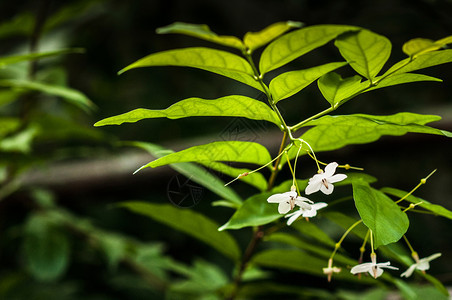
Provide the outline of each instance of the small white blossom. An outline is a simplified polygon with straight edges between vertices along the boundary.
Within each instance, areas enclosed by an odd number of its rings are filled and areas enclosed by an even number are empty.
[[[408,277],[412,275],[416,268],[417,269],[423,271],[427,270],[431,267],[430,266],[429,262],[441,256],[441,253],[437,253],[428,257],[420,259],[417,257],[417,253],[414,257],[416,261],[416,263],[411,265],[406,271],[401,274],[401,277]]]
[[[323,268],[323,273],[327,275],[328,281],[329,282],[331,282],[332,275],[335,273],[339,273],[341,272],[341,268],[340,268],[333,266],[333,261],[331,257],[328,262],[328,266],[327,268]]]
[[[310,205],[310,210],[307,210],[302,207],[297,211],[286,215],[285,218],[289,218],[288,222],[287,220],[287,225],[289,225],[289,226],[297,219],[301,216],[304,217],[315,217],[317,214],[317,210],[321,209],[327,206],[327,203],[321,202],[320,202]],[[301,197],[299,198],[304,198],[302,197]],[[303,199],[308,199],[306,198],[305,198]]]
[[[325,172],[321,171],[320,173],[315,175],[309,180],[308,185],[305,190],[306,195],[311,194],[320,190],[325,194],[330,195],[333,191],[334,187],[332,183],[338,182],[343,180],[348,177],[344,174],[334,174],[338,165],[336,162],[333,162],[328,164],[325,168]]]
[[[390,262],[381,263],[377,263],[376,261],[376,257],[375,253],[371,253],[371,258],[372,262],[368,263],[358,264],[360,265],[355,266],[351,269],[351,273],[354,274],[368,272],[372,277],[376,278],[382,275],[383,273],[383,268],[398,270],[398,268],[396,267],[390,266]]]
[[[279,214],[285,214],[292,210],[296,205],[305,210],[310,210],[312,206],[308,203],[314,203],[308,199],[303,197],[297,196],[297,192],[292,190],[292,191],[280,194],[276,194],[271,196],[267,199],[267,202],[272,203],[279,203],[278,210]]]

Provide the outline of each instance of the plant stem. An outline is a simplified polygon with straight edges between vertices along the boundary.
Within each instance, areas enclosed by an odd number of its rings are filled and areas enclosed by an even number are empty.
[[[254,232],[253,236],[248,245],[246,249],[242,259],[236,276],[234,280],[234,283],[233,290],[228,299],[233,300],[237,295],[239,287],[242,281],[243,274],[246,269],[247,266],[254,253],[256,247],[264,235],[264,233],[262,229],[262,226],[258,226],[256,231]]]

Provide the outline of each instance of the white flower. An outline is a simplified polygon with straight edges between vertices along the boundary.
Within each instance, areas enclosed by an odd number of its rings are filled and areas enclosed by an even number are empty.
[[[309,180],[308,185],[305,190],[305,192],[307,195],[311,194],[320,190],[325,194],[330,195],[333,191],[334,187],[332,183],[338,182],[343,180],[348,177],[344,174],[338,174],[334,175],[335,172],[338,165],[336,162],[333,162],[328,164],[325,168],[325,172],[321,171],[320,173],[315,175]]]
[[[351,269],[351,273],[354,274],[368,272],[372,277],[376,278],[382,275],[383,271],[383,268],[398,270],[398,268],[396,267],[390,266],[390,262],[381,263],[377,263],[376,261],[376,257],[375,253],[371,253],[371,258],[372,262],[368,263],[358,264],[360,265],[355,266]]]
[[[276,194],[269,197],[267,200],[270,203],[279,203],[278,210],[279,214],[285,214],[294,208],[296,205],[305,210],[311,210],[311,205],[307,203],[314,203],[308,199],[303,197],[297,196],[297,192],[292,190],[292,191],[280,194]]]
[[[323,273],[327,275],[328,281],[329,282],[331,282],[332,275],[335,273],[339,273],[341,272],[341,268],[340,268],[333,266],[333,261],[331,257],[328,262],[328,266],[327,268],[323,268]]]
[[[327,203],[321,202],[320,202],[310,205],[310,210],[307,210],[302,207],[297,211],[286,215],[285,218],[289,218],[288,222],[287,220],[287,225],[289,225],[289,226],[297,219],[301,216],[304,217],[315,217],[317,214],[317,210],[318,210],[327,206]],[[302,198],[304,197],[299,197]]]
[[[441,256],[441,253],[437,253],[428,257],[420,259],[417,256],[417,254],[412,256],[415,258],[416,263],[411,265],[405,272],[401,274],[401,277],[408,277],[412,275],[416,268],[417,269],[423,271],[427,270],[431,267],[430,266],[429,262]]]

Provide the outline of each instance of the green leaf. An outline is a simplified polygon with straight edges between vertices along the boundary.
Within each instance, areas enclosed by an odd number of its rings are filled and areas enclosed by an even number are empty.
[[[33,141],[41,132],[40,128],[35,125],[31,125],[16,134],[0,139],[0,151],[9,152],[30,153],[32,149],[32,145]]]
[[[372,230],[374,237],[374,245],[377,249],[380,245],[385,245],[396,242],[405,234],[409,226],[409,222],[408,218],[404,212],[402,212],[398,205],[382,192],[372,188],[368,183],[356,181],[353,184],[353,195],[356,207],[365,225]]]
[[[391,68],[382,75],[383,77],[396,74],[412,72],[417,70],[426,68],[446,63],[452,62],[452,49],[447,49],[449,50],[444,50],[425,53],[414,58],[408,58],[401,61],[392,66]]]
[[[29,218],[25,226],[25,237],[23,243],[24,256],[26,261],[26,266],[28,270],[36,279],[44,281],[52,281],[62,276],[68,267],[70,247],[68,238],[60,229],[49,223],[45,215],[36,214]]]
[[[295,222],[290,226],[292,227],[302,234],[310,237],[325,245],[329,246],[334,247],[336,243],[322,230],[315,224],[312,222]]]
[[[330,211],[323,213],[323,216],[335,223],[341,227],[345,230],[348,230],[352,225],[358,221],[358,220],[342,213],[334,211]],[[358,237],[363,240],[364,240],[368,230],[364,225],[360,224],[357,225],[359,226],[354,227],[350,234],[352,234]]]
[[[254,255],[251,261],[253,263],[265,267],[284,269],[308,274],[323,277],[327,277],[323,272],[323,268],[327,267],[327,260],[319,258],[299,250],[279,249],[272,249],[270,250],[265,250]],[[334,274],[334,278],[349,281],[358,281],[362,283],[370,283],[374,282],[373,279],[366,277],[359,279],[346,270],[343,270],[342,272]]]
[[[17,55],[4,57],[0,57],[0,69],[10,64],[18,63],[18,62],[34,60],[60,55],[74,53],[85,53],[84,49],[80,48],[71,48],[69,49],[64,49],[52,51],[36,53],[25,54],[21,55]]]
[[[334,72],[331,72],[321,77],[318,81],[318,86],[322,94],[325,98],[331,105],[333,108],[337,108],[340,105],[348,100],[353,96],[359,94],[360,92],[365,90],[368,86],[364,86],[361,82],[362,78],[357,75],[343,79],[340,75]]]
[[[377,140],[384,135],[391,135],[398,136],[403,135],[409,132],[418,133],[425,133],[452,137],[452,133],[423,125],[427,123],[440,120],[440,116],[428,115],[423,115],[405,112],[393,115],[385,116],[377,116],[360,114],[339,116],[325,116],[316,120],[307,123],[306,126],[315,126],[302,135],[302,138],[308,142],[315,151],[326,151],[338,149],[350,144],[358,144],[369,143]]]
[[[224,182],[204,169],[192,163],[176,163],[169,166],[193,181],[203,186],[219,196],[227,200],[235,206],[240,205],[242,202],[241,198],[228,186],[224,186]],[[152,143],[136,142],[128,142],[130,145],[141,148],[147,151],[153,156],[158,158],[175,152]]]
[[[360,30],[359,32],[355,32],[342,35],[336,39],[335,44],[338,48],[341,54],[356,72],[373,82],[373,78],[378,74],[390,56],[391,50],[391,43],[386,37],[379,35],[368,30]]]
[[[245,34],[244,39],[244,43],[248,50],[251,52],[259,48],[260,47],[265,45],[270,42],[274,39],[280,36],[289,30],[293,28],[299,28],[303,26],[304,23],[291,21],[281,22],[275,23],[258,32],[249,32]]]
[[[404,53],[411,57],[415,57],[426,53],[438,50],[442,48],[446,45],[452,42],[452,36],[447,37],[437,41],[433,41],[429,39],[421,38],[417,38],[410,40],[403,45],[402,49]]]
[[[3,117],[1,118],[0,119],[0,138],[2,138],[7,135],[17,130],[21,125],[21,123],[22,123],[20,118],[7,117]]]
[[[365,92],[366,92],[386,87],[402,84],[416,82],[425,81],[429,81],[442,82],[442,80],[437,78],[421,74],[409,73],[402,73],[400,74],[392,75],[384,78],[380,81],[379,81],[377,85],[369,88],[364,91]],[[367,82],[365,82],[361,84],[367,84]]]
[[[415,204],[422,203],[418,205],[418,206],[423,208],[434,213],[435,214],[452,220],[452,212],[449,210],[440,205],[434,204],[431,203],[423,199],[411,195],[405,198],[405,200]],[[387,194],[401,198],[408,194],[408,192],[393,188],[387,187],[380,189],[383,193]]]
[[[202,165],[206,166],[206,167],[222,173],[230,176],[236,178],[241,174],[248,173],[252,170],[241,168],[235,168],[223,163],[215,162],[210,162]],[[263,191],[267,190],[267,185],[268,187],[267,181],[262,174],[258,172],[253,173],[249,174],[240,178],[240,181],[242,181],[253,186],[259,190]]]
[[[240,250],[236,242],[230,234],[226,232],[218,232],[218,224],[199,213],[189,210],[181,209],[168,204],[159,204],[140,202],[126,202],[119,205],[132,211],[149,217],[156,221],[164,224],[189,235],[207,244],[226,256],[237,262],[240,257]]]
[[[264,49],[260,59],[259,66],[261,74],[263,74],[280,67],[301,56],[327,43],[335,38],[339,35],[345,32],[359,30],[358,27],[338,25],[317,25],[302,28],[284,35],[275,40]]]
[[[244,51],[245,47],[241,40],[236,37],[232,36],[220,36],[210,30],[209,26],[204,24],[193,24],[181,22],[177,22],[157,29],[156,32],[159,34],[181,34],[191,36],[211,42],[226,46],[232,47]]]
[[[125,122],[133,123],[143,119],[152,118],[161,118],[165,117],[171,119],[175,119],[198,116],[213,116],[236,117],[243,117],[255,120],[263,120],[271,122],[279,126],[281,123],[276,114],[269,106],[260,101],[245,96],[233,95],[211,100],[207,100],[199,98],[189,98],[178,102],[163,110],[138,109],[119,115],[107,118],[98,122],[93,126],[115,125],[119,125]]]
[[[331,255],[332,249],[330,248],[326,249],[314,244],[310,241],[297,236],[292,235],[287,233],[282,233],[274,233],[265,239],[265,241],[282,243],[296,247],[310,253],[315,256],[323,258],[327,260]],[[336,253],[334,259],[335,265],[340,264],[343,266],[352,265],[356,265],[357,261],[349,258],[343,255]],[[305,224],[309,224],[311,222],[302,222]],[[334,248],[334,244],[333,242],[332,248]]]
[[[135,62],[123,69],[119,71],[119,75],[131,69],[144,67],[159,66],[176,66],[191,67],[200,69],[215,73],[241,82],[257,89],[263,92],[263,88],[255,78],[252,68],[246,60],[239,56],[225,51],[201,47],[189,48],[170,50],[149,55]]]
[[[267,224],[276,220],[282,217],[282,215],[278,213],[277,205],[267,203],[266,199],[274,193],[263,193],[252,196],[243,202],[243,203],[237,210],[229,220],[229,221],[219,228],[219,230],[234,229],[240,229],[245,227],[249,227],[263,225]]]
[[[292,71],[284,73],[278,76],[271,81],[269,87],[271,93],[273,98],[274,103],[291,96],[297,93],[303,89],[323,75],[332,71],[347,64],[346,62],[335,62],[303,70]]]
[[[178,152],[172,153],[151,162],[139,168],[136,172],[144,168],[151,167],[156,167],[174,163],[187,162],[198,162],[203,163],[215,161],[228,161],[250,163],[261,165],[268,163],[271,159],[269,152],[265,147],[257,143],[252,142],[230,141],[220,141],[203,145],[195,146]]]
[[[33,81],[13,79],[2,79],[0,82],[0,86],[10,87],[23,89],[36,91],[52,95],[61,97],[68,102],[86,111],[92,110],[95,106],[84,94],[77,90],[67,87],[48,84]]]

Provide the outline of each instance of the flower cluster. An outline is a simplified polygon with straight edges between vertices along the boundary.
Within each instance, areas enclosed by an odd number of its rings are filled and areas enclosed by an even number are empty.
[[[287,225],[291,225],[294,221],[300,217],[310,218],[317,216],[317,210],[321,209],[327,206],[327,203],[323,202],[315,203],[308,199],[297,194],[295,186],[292,186],[291,191],[270,196],[267,200],[268,203],[279,203],[278,212],[281,214],[287,214],[285,217],[288,218]],[[308,185],[305,190],[305,194],[308,195],[321,190],[324,194],[328,195],[332,193],[334,188],[333,183],[344,180],[347,176],[344,174],[334,174],[338,165],[336,162],[332,162],[325,167],[325,171],[320,170],[318,174],[315,175],[309,180]],[[299,206],[299,210],[289,214],[287,213],[295,208],[295,206]]]

